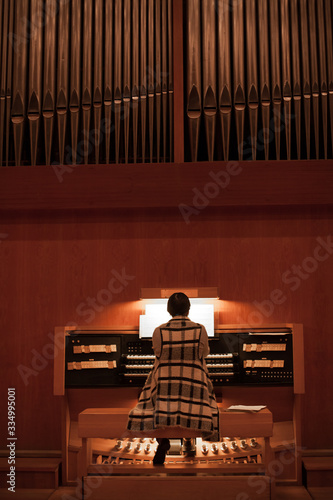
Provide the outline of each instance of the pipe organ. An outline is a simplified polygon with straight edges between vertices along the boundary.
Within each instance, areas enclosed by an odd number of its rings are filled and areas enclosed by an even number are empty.
[[[32,0],[0,0],[0,165],[101,164],[174,162],[174,126],[184,114],[184,161],[305,159],[332,158],[333,130],[333,65],[332,0],[240,0],[233,2],[225,0]],[[182,67],[174,67],[174,50],[183,50],[174,44],[175,22],[183,34],[184,60]],[[174,109],[174,80],[181,76],[184,86],[184,95],[179,95]],[[184,21],[173,14],[174,7],[183,9]]]
[[[205,360],[215,391],[219,407],[221,434],[220,441],[215,443],[206,442],[197,435],[187,436],[193,440],[188,451],[180,433],[172,436],[172,446],[166,458],[166,478],[171,474],[190,475],[199,478],[202,473],[219,477],[227,491],[234,474],[244,475],[244,482],[236,487],[247,492],[247,474],[267,474],[271,462],[278,462],[281,453],[283,466],[283,476],[275,479],[301,484],[301,460],[296,451],[300,445],[300,398],[304,390],[303,339],[302,325],[282,324],[251,328],[245,325],[219,325],[215,330],[214,337],[209,337],[210,353]],[[128,412],[136,403],[143,385],[155,359],[151,339],[139,337],[138,327],[109,328],[66,327],[55,329],[54,394],[61,397],[63,412],[63,483],[69,484],[82,476],[87,489],[95,475],[104,477],[101,488],[95,491],[96,498],[103,498],[119,487],[119,498],[124,498],[124,483],[118,485],[119,476],[126,475],[126,480],[154,481],[154,468],[151,463],[157,444],[158,431],[142,435],[132,435],[126,428]],[[229,405],[265,405],[259,413],[228,412]],[[274,478],[264,477],[269,482],[273,489]],[[262,498],[271,499],[268,489]],[[289,457],[286,466],[285,455]]]
[[[332,106],[333,87],[332,72],[332,6],[330,0],[255,0],[231,2],[224,0],[209,3],[209,9],[203,0],[187,0],[186,5],[186,69],[187,76],[186,99],[186,127],[191,147],[186,152],[188,161],[206,160],[237,159],[242,160],[271,159],[332,158],[333,121]],[[220,121],[215,120],[218,106],[220,110]],[[206,118],[209,109],[210,120]]]
[[[173,95],[172,28],[172,0],[74,0],[70,2],[66,0],[2,0],[0,4],[0,62],[1,66],[0,115],[0,165],[68,164],[150,162],[172,161],[173,156]]]

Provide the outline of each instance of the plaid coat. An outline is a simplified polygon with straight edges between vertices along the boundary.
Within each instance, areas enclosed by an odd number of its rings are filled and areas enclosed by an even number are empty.
[[[161,347],[160,352],[155,352],[156,356],[154,366],[148,376],[139,398],[138,404],[129,412],[128,429],[132,431],[145,431],[172,426],[201,430],[203,438],[216,441],[219,439],[218,416],[218,410],[211,380],[210,380],[203,354],[207,355],[209,350],[207,333],[202,325],[192,322],[188,318],[179,316],[162,325],[155,330],[153,338],[160,336]],[[205,349],[201,349],[204,344]]]

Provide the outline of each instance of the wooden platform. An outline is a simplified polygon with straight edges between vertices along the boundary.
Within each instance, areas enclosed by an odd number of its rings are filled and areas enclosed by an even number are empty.
[[[51,489],[16,489],[14,494],[6,489],[2,488],[0,490],[0,496],[1,500],[49,500],[55,490]],[[59,499],[62,497],[54,497]],[[53,500],[53,496],[52,499]]]
[[[302,486],[282,486],[280,487],[276,487],[274,500],[311,500],[311,497],[307,490]]]
[[[0,496],[1,500],[11,500],[15,497],[15,500],[62,500],[65,498],[69,498],[72,500],[82,500],[82,495],[78,488],[72,487],[60,487],[56,490],[44,489],[20,489],[16,490],[15,494],[9,492],[5,489],[0,489]],[[304,487],[290,486],[276,487],[276,495],[274,500],[333,500],[333,488],[311,488],[308,492]],[[180,488],[183,492],[184,495],[184,489]],[[183,495],[183,500],[186,498]]]
[[[52,489],[52,491],[59,486],[59,470],[61,459],[57,458],[16,458],[15,465],[15,483],[17,489],[24,488],[33,488],[38,487],[38,489]],[[0,484],[2,488],[6,487],[7,475],[9,471],[8,459],[4,457],[0,457]]]
[[[304,457],[302,461],[303,463],[304,481],[308,489],[314,487],[312,488],[321,487],[333,487],[333,456],[321,456],[319,457]],[[333,495],[331,498],[333,499]]]
[[[308,489],[309,492],[312,500],[332,500],[333,498],[333,487],[313,487]]]

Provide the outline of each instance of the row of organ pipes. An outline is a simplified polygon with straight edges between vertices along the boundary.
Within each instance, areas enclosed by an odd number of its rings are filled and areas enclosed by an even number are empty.
[[[173,138],[172,0],[0,0],[0,52],[1,74],[0,106],[0,165],[50,163],[70,164],[94,162],[114,163],[171,161]],[[23,155],[27,148],[30,153]],[[14,152],[10,147],[14,142]]]
[[[332,0],[160,0],[0,0],[0,165],[102,163],[173,162],[173,124],[179,110],[174,109],[174,80],[180,72],[173,67],[173,16],[173,4],[182,3],[184,18],[184,89],[185,133],[184,156],[186,161],[244,159],[273,159],[328,158],[333,156],[333,67]]]
[[[326,158],[332,154],[333,136],[333,67],[332,0],[238,0],[231,2],[227,0],[186,0],[186,44],[187,62],[186,105],[187,127],[190,144],[189,160],[202,159],[202,148],[206,159],[213,161],[216,157],[217,144],[221,145],[222,159],[228,160],[232,132],[237,142],[236,154],[240,160],[257,159],[258,138],[261,142],[260,148],[264,150],[264,159],[280,159],[282,150],[286,159],[315,158]],[[273,136],[275,143],[274,157],[270,156],[270,146]]]

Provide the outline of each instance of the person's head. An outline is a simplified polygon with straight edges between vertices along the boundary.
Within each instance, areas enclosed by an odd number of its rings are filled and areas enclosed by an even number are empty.
[[[171,295],[168,300],[167,306],[167,310],[172,317],[180,315],[183,316],[187,316],[189,312],[190,308],[190,302],[188,296],[181,292],[179,292]]]

